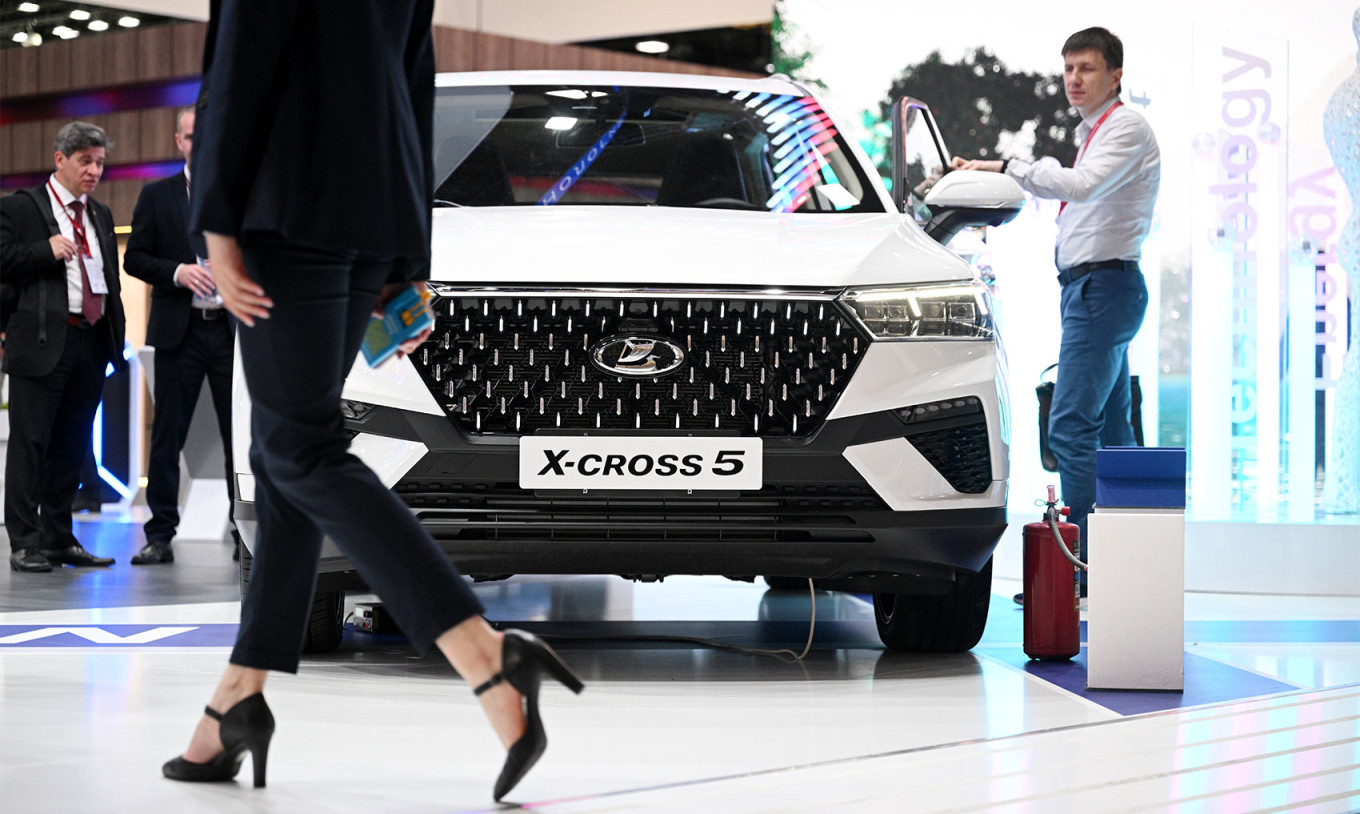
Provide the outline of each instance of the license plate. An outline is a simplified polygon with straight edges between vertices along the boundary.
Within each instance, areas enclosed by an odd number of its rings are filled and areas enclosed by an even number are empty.
[[[763,485],[763,444],[761,439],[736,437],[590,436],[529,436],[521,439],[519,447],[519,486],[528,489],[686,490],[755,490]]]

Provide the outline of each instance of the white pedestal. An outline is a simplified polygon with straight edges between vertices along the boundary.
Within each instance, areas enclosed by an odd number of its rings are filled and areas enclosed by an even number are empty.
[[[1088,660],[1087,689],[1182,691],[1184,683],[1184,637],[1185,527],[1183,511],[1163,509],[1098,509],[1088,516],[1089,593],[1087,618]]]

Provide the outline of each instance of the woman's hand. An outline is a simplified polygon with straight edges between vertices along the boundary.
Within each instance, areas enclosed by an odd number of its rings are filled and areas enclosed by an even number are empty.
[[[263,288],[253,281],[246,272],[237,238],[207,231],[205,235],[213,276],[225,308],[248,327],[254,327],[254,318],[268,319],[274,302],[265,295]]]

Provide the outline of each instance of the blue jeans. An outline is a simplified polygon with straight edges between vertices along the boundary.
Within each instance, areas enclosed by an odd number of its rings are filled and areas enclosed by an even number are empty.
[[[1128,446],[1136,443],[1131,423],[1131,401],[1127,347],[1142,325],[1149,297],[1141,272],[1099,269],[1063,287],[1061,294],[1062,335],[1057,378],[1049,421],[1049,442],[1058,464],[1064,503],[1071,509],[1070,521],[1079,526],[1084,550],[1087,517],[1095,503],[1097,449],[1107,446]]]

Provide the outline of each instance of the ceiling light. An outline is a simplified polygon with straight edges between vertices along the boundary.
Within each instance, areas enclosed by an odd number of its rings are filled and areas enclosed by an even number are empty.
[[[35,32],[28,34],[25,41],[22,43],[23,47],[36,47],[42,45],[43,39],[41,35]]]
[[[140,25],[140,19],[132,16],[123,16],[118,21],[119,25],[126,28],[133,28]]]
[[[572,129],[577,124],[577,119],[573,117],[555,116],[548,119],[544,125],[546,129],[563,131]]]
[[[14,34],[12,38],[13,42],[22,44],[26,42],[28,36],[26,32],[21,31]]]
[[[74,20],[81,21],[89,20],[91,16],[90,12],[82,9],[77,9],[70,12],[70,18]]]
[[[670,45],[665,42],[657,40],[647,40],[645,41],[640,41],[635,44],[635,49],[640,52],[648,54],[661,54],[670,50]]]
[[[57,26],[52,30],[52,34],[62,39],[71,39],[78,36],[80,32],[63,25],[64,26]]]
[[[105,20],[91,20],[88,24],[88,29],[92,31],[104,31],[109,28],[109,24]]]
[[[576,100],[582,100],[587,98],[587,93],[583,90],[569,89],[567,90],[561,90],[547,91],[545,95],[549,95]]]
[[[19,4],[18,9],[21,12],[33,13],[39,11],[40,7],[38,4],[31,2],[24,2]]]

